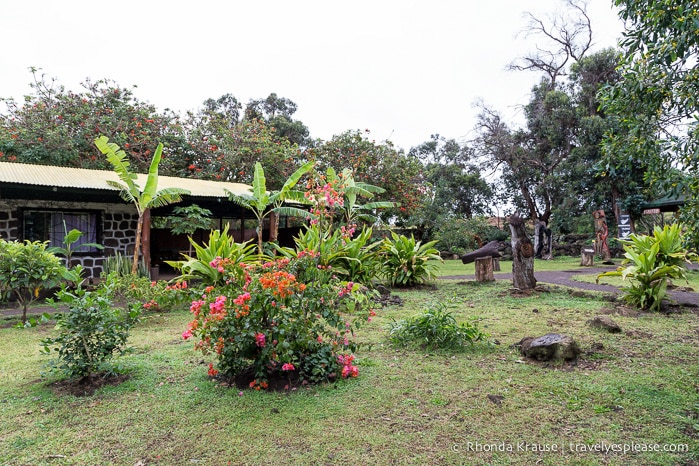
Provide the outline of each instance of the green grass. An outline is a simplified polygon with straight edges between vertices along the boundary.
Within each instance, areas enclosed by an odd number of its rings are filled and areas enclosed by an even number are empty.
[[[549,260],[541,260],[535,259],[535,271],[550,271],[573,270],[583,269],[580,265],[580,258],[562,256]],[[443,277],[448,276],[471,275],[475,274],[474,263],[464,264],[459,260],[446,260],[438,264],[439,269],[438,276]],[[501,273],[511,273],[512,269],[512,261],[500,260]]]
[[[46,357],[39,354],[39,340],[55,331],[51,325],[28,329],[0,328],[0,465],[149,465],[330,464],[653,465],[695,464],[699,459],[699,319],[695,313],[633,317],[611,315],[627,333],[613,335],[590,329],[585,322],[611,305],[600,298],[576,298],[562,290],[520,298],[510,297],[506,281],[485,284],[441,279],[434,289],[396,291],[404,300],[403,307],[387,307],[358,332],[358,340],[365,344],[357,355],[360,378],[288,393],[267,393],[227,388],[209,380],[205,373],[208,360],[179,337],[190,317],[185,311],[150,316],[135,328],[130,341],[135,350],[123,359],[131,378],[124,384],[102,388],[90,397],[75,397],[53,391],[54,377],[41,378]],[[385,324],[420,312],[432,302],[447,302],[459,321],[477,315],[481,326],[500,345],[482,345],[461,353],[396,349],[387,344]],[[577,365],[547,365],[525,361],[511,345],[522,338],[556,331],[573,335],[584,351]],[[573,450],[581,444],[644,445],[688,444],[689,452],[587,453]],[[533,446],[563,448],[563,452],[532,452]],[[512,452],[487,451],[491,445],[514,448]],[[488,395],[503,396],[500,407],[488,399]],[[530,451],[517,451],[526,444]]]

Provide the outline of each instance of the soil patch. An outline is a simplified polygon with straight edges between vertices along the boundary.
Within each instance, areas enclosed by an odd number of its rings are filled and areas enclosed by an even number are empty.
[[[90,376],[86,376],[79,379],[71,379],[58,381],[50,384],[50,387],[56,395],[72,395],[78,397],[92,396],[97,389],[107,386],[116,386],[126,381],[131,377],[127,374],[121,374],[110,376],[106,376],[97,374]]]

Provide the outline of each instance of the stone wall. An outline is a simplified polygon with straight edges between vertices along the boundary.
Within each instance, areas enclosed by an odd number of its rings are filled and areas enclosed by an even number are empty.
[[[85,277],[99,277],[105,257],[120,253],[124,255],[133,255],[138,216],[133,205],[124,204],[86,203],[50,201],[16,200],[0,200],[0,238],[11,241],[18,239],[20,225],[18,213],[19,209],[56,210],[72,211],[81,210],[89,210],[102,212],[99,218],[102,223],[98,227],[102,232],[102,243],[105,249],[92,255],[76,254],[73,258],[73,264],[81,264],[86,270]]]

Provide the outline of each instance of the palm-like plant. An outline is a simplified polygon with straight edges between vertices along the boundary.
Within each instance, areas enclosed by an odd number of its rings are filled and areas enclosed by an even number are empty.
[[[343,205],[343,212],[344,220],[348,226],[359,220],[371,224],[376,223],[377,217],[371,213],[376,209],[398,207],[399,203],[387,201],[378,201],[361,204],[357,202],[359,197],[367,199],[371,199],[375,194],[379,194],[385,192],[384,188],[355,180],[351,170],[346,167],[338,177],[333,168],[329,168],[326,173],[328,181],[332,182],[338,178],[342,179],[338,190],[345,196],[345,201]]]
[[[282,205],[288,201],[305,204],[307,202],[302,192],[293,190],[294,186],[298,183],[302,176],[312,169],[314,162],[310,161],[299,168],[289,177],[279,191],[267,192],[266,181],[262,165],[256,161],[252,187],[249,193],[239,195],[226,190],[227,195],[232,202],[253,212],[257,219],[258,254],[263,254],[262,239],[263,219],[272,212],[282,215],[309,217],[310,213],[306,210],[295,207]]]
[[[127,159],[127,154],[114,143],[110,143],[106,136],[100,136],[93,141],[97,147],[107,158],[121,182],[107,181],[110,185],[120,189],[120,196],[126,201],[135,204],[138,214],[137,228],[132,269],[132,274],[136,275],[138,268],[138,260],[145,212],[149,209],[167,205],[181,201],[181,196],[191,192],[180,188],[167,188],[158,190],[158,167],[162,156],[163,144],[158,145],[151,162],[145,185],[142,191],[137,181],[137,174],[130,171],[130,164]]]

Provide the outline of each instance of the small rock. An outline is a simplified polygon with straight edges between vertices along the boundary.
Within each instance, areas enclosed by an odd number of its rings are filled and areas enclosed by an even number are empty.
[[[580,348],[571,336],[553,333],[536,338],[526,337],[520,342],[521,346],[521,352],[527,357],[542,361],[559,361],[576,359],[580,352]]]
[[[618,324],[614,320],[607,316],[602,315],[600,316],[596,316],[592,319],[586,322],[588,325],[594,328],[604,330],[610,333],[620,333],[623,331]]]

